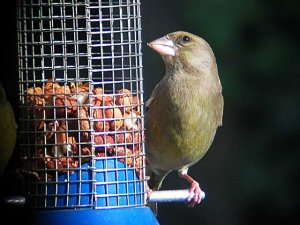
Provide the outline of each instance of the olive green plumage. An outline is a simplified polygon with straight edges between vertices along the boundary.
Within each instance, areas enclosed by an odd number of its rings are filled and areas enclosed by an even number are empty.
[[[159,189],[164,177],[171,171],[176,170],[180,173],[187,173],[188,168],[199,161],[205,154],[209,148],[215,136],[217,128],[222,124],[223,106],[222,87],[219,79],[216,61],[212,50],[206,41],[199,37],[190,33],[179,31],[167,35],[148,44],[152,48],[161,54],[164,61],[166,70],[165,75],[159,83],[155,87],[147,103],[146,124],[146,156],[150,176],[149,187],[155,190]]]
[[[17,127],[13,110],[9,102],[7,101],[5,92],[3,87],[1,83],[0,84],[0,154],[1,152],[0,159],[0,177],[2,177],[4,171],[11,157],[14,150],[17,134]]]

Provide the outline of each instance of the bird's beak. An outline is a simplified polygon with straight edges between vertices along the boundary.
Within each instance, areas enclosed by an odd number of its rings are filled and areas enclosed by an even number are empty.
[[[156,51],[163,56],[175,56],[176,47],[175,46],[172,40],[168,39],[167,35],[166,37],[165,35],[164,37],[157,39],[147,44],[149,47]]]

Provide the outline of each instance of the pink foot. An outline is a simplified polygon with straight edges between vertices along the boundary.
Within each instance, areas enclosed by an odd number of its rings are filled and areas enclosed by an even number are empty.
[[[190,184],[189,193],[190,191],[191,197],[187,198],[186,202],[187,206],[192,208],[193,207],[201,202],[201,198],[202,190],[200,188],[199,183],[192,178],[192,177],[187,174],[179,174],[182,178],[186,179]]]
[[[193,181],[190,186],[189,191],[192,196],[192,194],[195,195],[191,198],[188,198],[187,201],[187,206],[190,207],[194,207],[195,205],[200,203],[201,201],[201,195],[202,191],[199,186],[199,183],[195,181]]]
[[[147,196],[147,198],[148,200],[152,192],[152,189],[149,187],[148,182],[150,179],[150,177],[148,176],[145,177],[146,182],[146,186],[145,189]]]

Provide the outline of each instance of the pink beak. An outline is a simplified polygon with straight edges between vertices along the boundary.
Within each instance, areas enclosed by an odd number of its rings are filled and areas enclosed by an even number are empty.
[[[174,45],[173,41],[172,41],[165,36],[148,43],[147,45],[151,48],[156,51],[163,56],[175,56],[175,51],[176,49]]]

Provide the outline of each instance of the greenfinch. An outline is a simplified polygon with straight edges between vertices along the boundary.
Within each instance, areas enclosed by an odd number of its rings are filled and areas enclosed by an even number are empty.
[[[6,98],[6,93],[0,81],[0,155],[0,176],[2,177],[5,169],[13,153],[15,146],[17,135],[17,125],[15,120],[15,116],[12,108],[9,102],[8,102]]]
[[[148,182],[149,190],[159,190],[164,179],[171,171],[178,171],[179,176],[188,181],[190,185],[189,192],[193,195],[192,199],[187,199],[188,205],[192,207],[201,201],[201,190],[198,182],[193,179],[188,173],[188,169],[197,162],[205,155],[212,143],[216,133],[217,128],[222,125],[223,109],[224,102],[223,100],[221,83],[218,75],[218,71],[215,57],[211,48],[205,40],[193,34],[182,31],[178,31],[166,35],[149,43],[148,46],[157,52],[162,56],[165,66],[165,74],[161,81],[156,85],[149,99],[146,103],[145,128],[146,151],[147,171],[150,178]]]

